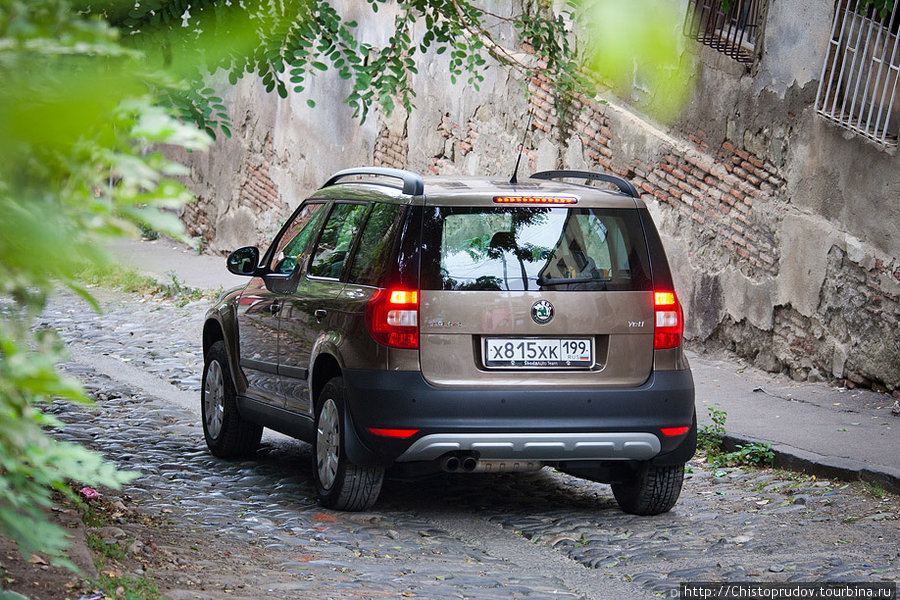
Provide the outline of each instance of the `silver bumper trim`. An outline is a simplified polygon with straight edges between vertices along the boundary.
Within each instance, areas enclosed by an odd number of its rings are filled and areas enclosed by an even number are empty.
[[[480,460],[531,460],[546,461],[569,460],[646,460],[659,454],[661,448],[659,440],[654,434],[640,432],[628,433],[531,433],[509,434],[502,433],[466,434],[430,434],[416,441],[398,458],[398,462],[433,460],[448,452],[469,451],[478,453]]]

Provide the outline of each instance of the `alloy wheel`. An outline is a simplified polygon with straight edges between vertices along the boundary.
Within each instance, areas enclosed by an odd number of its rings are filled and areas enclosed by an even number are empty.
[[[203,394],[206,431],[212,439],[217,439],[221,432],[222,428],[224,415],[225,385],[222,368],[217,360],[212,360],[209,364]]]
[[[332,488],[337,477],[340,447],[340,428],[338,407],[333,399],[329,398],[324,402],[321,410],[316,435],[316,448],[317,470],[319,481],[323,488],[327,490]]]

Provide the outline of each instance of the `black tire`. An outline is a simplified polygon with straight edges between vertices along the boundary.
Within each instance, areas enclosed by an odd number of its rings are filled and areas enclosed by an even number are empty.
[[[381,491],[384,473],[384,467],[361,467],[350,462],[346,456],[344,431],[345,389],[341,377],[335,377],[328,381],[319,395],[316,405],[315,436],[313,443],[313,469],[319,501],[324,507],[347,511],[360,511],[369,509],[374,505]]]
[[[644,516],[661,514],[669,511],[677,502],[682,486],[684,474],[684,464],[661,466],[655,466],[645,463],[637,471],[629,481],[622,483],[612,483],[612,489],[616,500],[622,510],[627,513]]]
[[[201,389],[201,413],[204,435],[208,447],[214,455],[223,458],[234,458],[245,457],[252,454],[258,449],[263,430],[262,426],[242,419],[237,409],[235,398],[235,391],[224,342],[218,340],[210,348],[205,357]]]

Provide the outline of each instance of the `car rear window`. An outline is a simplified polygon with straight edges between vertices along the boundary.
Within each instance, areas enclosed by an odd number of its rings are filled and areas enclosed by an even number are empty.
[[[635,210],[616,209],[527,207],[438,207],[424,211],[422,289],[446,290],[545,291],[627,291],[651,289],[649,261],[639,217]]]

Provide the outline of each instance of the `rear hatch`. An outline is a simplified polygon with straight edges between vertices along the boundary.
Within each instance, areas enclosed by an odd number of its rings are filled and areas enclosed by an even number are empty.
[[[523,198],[523,202],[474,206],[426,206],[424,212],[419,326],[421,371],[428,382],[438,386],[634,386],[643,383],[650,374],[653,360],[654,310],[652,283],[646,243],[636,208],[597,208],[589,204],[549,205]]]

